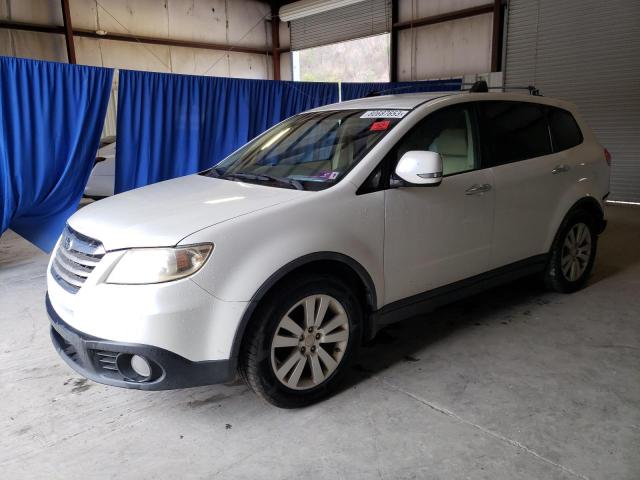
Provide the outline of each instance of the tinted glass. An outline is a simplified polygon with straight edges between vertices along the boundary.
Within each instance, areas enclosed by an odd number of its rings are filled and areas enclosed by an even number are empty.
[[[470,112],[466,107],[458,106],[453,106],[432,113],[414,127],[397,145],[397,161],[405,152],[414,150],[439,152],[443,160],[443,174],[447,175],[472,170],[476,167],[471,116]]]
[[[552,134],[554,150],[559,151],[565,150],[581,144],[583,140],[582,134],[573,116],[568,111],[558,108],[550,107],[548,113],[548,118]]]
[[[201,175],[231,180],[265,184],[276,187],[318,190],[328,187],[335,183],[352,167],[399,122],[401,118],[376,118],[364,110],[343,110],[337,111],[302,114],[288,119],[246,145]]]
[[[494,166],[541,156],[551,154],[551,147],[548,126],[544,107],[532,103],[522,102],[492,101],[488,102],[478,102],[480,113],[480,122],[482,130],[482,142],[485,149],[485,154],[484,158],[488,166]]]

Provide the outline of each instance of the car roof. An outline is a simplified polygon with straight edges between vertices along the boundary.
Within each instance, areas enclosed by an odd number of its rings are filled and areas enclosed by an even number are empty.
[[[428,93],[410,93],[368,97],[341,102],[323,106],[315,109],[312,111],[323,111],[341,109],[412,109],[421,104],[437,98],[455,95],[458,95],[462,92],[430,92]]]
[[[465,97],[467,101],[480,100],[505,100],[522,101],[567,107],[572,106],[569,103],[552,98],[519,93],[499,92],[483,92],[473,93],[466,91],[446,91],[442,92],[413,93],[368,97],[331,104],[316,108],[310,111],[315,112],[355,109],[406,109],[411,110],[421,105],[437,99],[441,99],[457,97]]]

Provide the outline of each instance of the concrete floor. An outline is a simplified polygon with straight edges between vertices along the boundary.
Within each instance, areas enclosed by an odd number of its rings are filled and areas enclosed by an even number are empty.
[[[297,411],[283,411],[262,403],[241,384],[152,393],[117,389],[85,381],[66,366],[50,346],[44,303],[46,256],[9,231],[0,242],[0,396],[1,400],[0,477],[10,479],[126,478],[147,479],[254,478],[367,479],[640,479],[640,208],[609,207],[609,228],[602,238],[593,278],[585,290],[569,296],[544,292],[529,279],[443,309],[431,316],[431,324],[416,318],[382,332],[373,346],[366,347],[343,392],[324,403]]]

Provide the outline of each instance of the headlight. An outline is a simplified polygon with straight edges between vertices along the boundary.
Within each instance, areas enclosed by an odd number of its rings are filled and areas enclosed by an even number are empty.
[[[203,266],[213,249],[213,244],[202,244],[172,248],[135,248],[127,251],[116,264],[107,279],[107,283],[114,284],[148,284],[166,282],[186,277],[193,274]]]

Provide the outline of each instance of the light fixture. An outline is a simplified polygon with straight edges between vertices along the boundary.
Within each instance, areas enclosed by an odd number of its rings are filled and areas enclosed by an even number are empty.
[[[281,21],[288,22],[338,8],[343,7],[362,2],[363,0],[301,0],[282,6],[279,10],[279,16]]]

